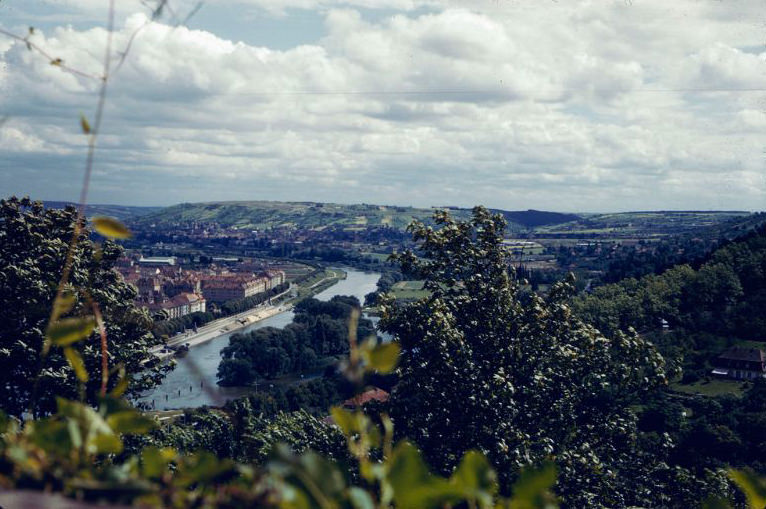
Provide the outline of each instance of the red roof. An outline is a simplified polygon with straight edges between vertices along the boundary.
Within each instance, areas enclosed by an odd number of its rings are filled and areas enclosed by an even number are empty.
[[[362,406],[371,401],[387,402],[389,398],[389,393],[379,388],[373,388],[343,402],[343,407],[355,407]]]

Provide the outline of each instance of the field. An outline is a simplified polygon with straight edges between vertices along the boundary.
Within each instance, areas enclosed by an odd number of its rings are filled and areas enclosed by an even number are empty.
[[[382,253],[362,252],[361,254],[364,256],[375,259],[381,262],[386,262],[388,259],[390,255],[388,254]]]
[[[391,292],[397,300],[415,300],[429,296],[429,292],[423,289],[423,281],[409,280],[411,281],[401,281],[394,284],[392,288]]]
[[[707,396],[733,395],[738,397],[742,395],[744,388],[747,384],[746,382],[723,379],[714,379],[710,381],[701,381],[690,384],[685,384],[675,383],[671,384],[671,388],[678,392],[689,394],[699,394]]]

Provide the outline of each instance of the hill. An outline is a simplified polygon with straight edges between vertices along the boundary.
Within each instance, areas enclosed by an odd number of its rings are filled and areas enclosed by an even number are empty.
[[[339,226],[347,228],[381,226],[403,229],[414,219],[430,222],[434,209],[366,204],[347,205],[343,204],[303,202],[244,201],[231,202],[187,203],[172,206],[136,219],[142,225],[166,225],[191,221],[214,222],[227,227],[261,229],[288,226],[300,228],[321,228],[331,226]],[[515,212],[496,210],[507,218],[510,231],[519,231],[543,224],[549,225],[579,219],[577,215],[529,210]],[[463,219],[470,217],[470,209],[449,207],[453,216]]]
[[[162,210],[162,207],[142,207],[105,204],[94,204],[86,206],[86,216],[93,216],[100,215],[114,217],[123,221],[129,220],[133,219]],[[43,201],[45,208],[61,209],[71,205],[77,208],[77,203],[60,201]]]
[[[576,220],[541,226],[536,232],[553,236],[592,236],[644,237],[668,235],[675,235],[707,229],[717,235],[740,219],[750,216],[750,212],[744,211],[638,211],[634,212],[603,213],[599,214],[583,214]],[[731,221],[728,226],[720,226]],[[722,228],[716,231],[716,227]]]
[[[508,222],[518,224],[531,229],[541,226],[554,225],[578,221],[582,219],[579,215],[568,213],[561,213],[544,211],[540,211],[532,209],[525,211],[507,211],[496,209],[491,209],[493,212],[502,214]]]

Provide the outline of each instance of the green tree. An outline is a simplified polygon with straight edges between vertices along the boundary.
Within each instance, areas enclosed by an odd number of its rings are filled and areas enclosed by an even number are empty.
[[[391,298],[384,299],[381,328],[394,335],[402,350],[399,372],[400,380],[392,395],[391,410],[397,430],[420,446],[429,462],[443,473],[451,472],[465,451],[473,448],[484,452],[499,471],[506,490],[522,465],[539,463],[553,457],[560,468],[558,490],[569,505],[582,507],[595,505],[620,506],[630,503],[652,503],[644,490],[671,483],[660,479],[662,451],[639,451],[635,416],[629,407],[641,394],[667,384],[663,359],[653,346],[635,334],[616,332],[610,339],[573,316],[566,301],[573,290],[573,279],[554,285],[545,300],[533,294],[522,300],[510,269],[510,259],[502,244],[505,220],[477,206],[470,221],[456,221],[446,212],[436,212],[434,229],[416,221],[410,228],[419,249],[395,256],[406,275],[422,281],[431,295],[409,306],[397,306]]]
[[[3,319],[0,323],[0,407],[8,413],[19,416],[29,409],[39,414],[49,413],[56,409],[55,396],[78,399],[78,385],[76,377],[60,348],[53,347],[41,363],[41,352],[51,310],[63,268],[77,215],[74,207],[62,210],[44,209],[42,203],[13,197],[0,202],[0,307],[3,311]],[[145,368],[143,362],[152,358],[148,349],[159,342],[150,333],[152,322],[148,314],[132,304],[137,292],[112,267],[122,252],[120,246],[108,240],[100,247],[89,239],[89,231],[84,227],[77,244],[66,293],[72,306],[69,316],[91,314],[92,302],[96,303],[103,317],[108,341],[108,365],[111,370],[120,365],[133,375],[127,395],[135,395],[160,383],[166,367]],[[101,341],[94,332],[85,340],[73,345],[81,355],[90,378],[85,385],[85,398],[95,403],[101,383]],[[109,389],[117,383],[117,376],[111,376]],[[36,401],[31,401],[36,388]]]

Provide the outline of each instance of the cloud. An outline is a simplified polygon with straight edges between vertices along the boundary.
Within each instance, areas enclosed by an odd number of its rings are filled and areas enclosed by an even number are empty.
[[[363,2],[297,1],[283,5],[323,11],[325,35],[312,43],[282,49],[246,44],[212,32],[147,22],[146,14],[127,12],[115,34],[115,62],[132,39],[130,54],[112,80],[93,188],[96,201],[155,203],[220,199],[279,199],[383,202],[424,205],[485,203],[494,207],[587,210],[666,208],[764,208],[766,187],[759,173],[763,168],[762,134],[766,93],[762,93],[766,57],[751,50],[758,42],[748,20],[719,5],[714,8],[695,2],[588,3],[490,2],[480,5],[463,2],[390,1],[387,16],[367,16]],[[49,179],[37,185],[4,168],[12,166],[76,181],[85,140],[77,127],[80,112],[92,117],[98,81],[67,74],[23,46],[2,41],[0,47],[0,114],[13,117],[0,133],[0,147],[14,153],[0,161],[0,187],[10,192],[30,192],[52,198],[72,190]],[[106,32],[101,28],[60,27],[36,33],[34,42],[73,67],[99,75]],[[269,9],[275,3],[216,0],[205,9],[247,4]],[[92,9],[97,3],[69,0],[68,8]]]

